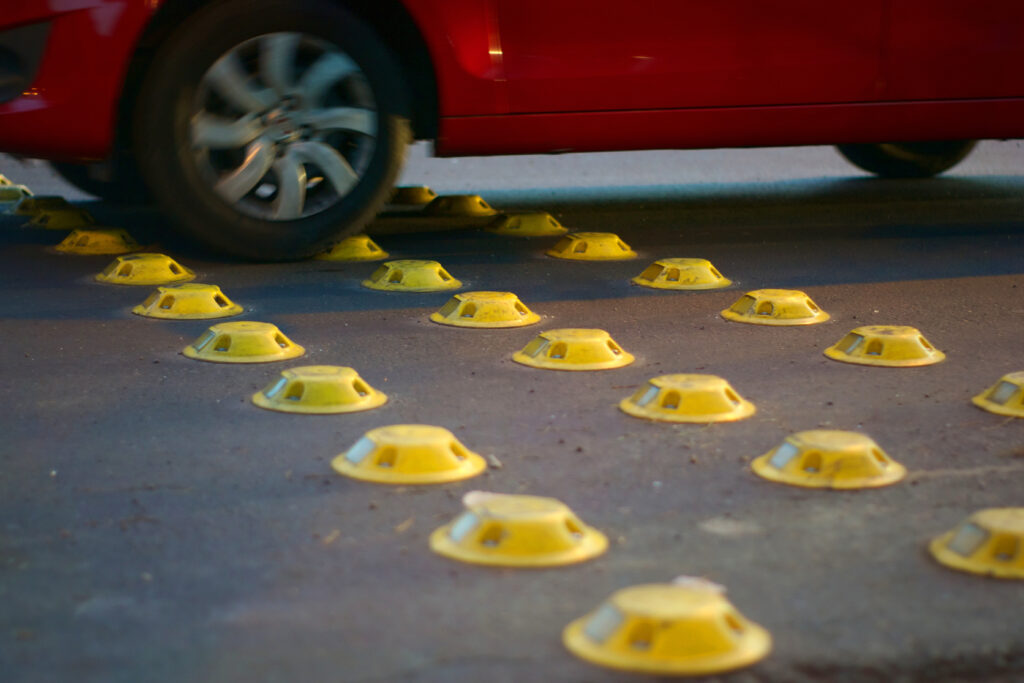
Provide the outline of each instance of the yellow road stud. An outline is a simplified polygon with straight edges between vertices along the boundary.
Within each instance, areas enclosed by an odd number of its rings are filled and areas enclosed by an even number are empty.
[[[650,288],[676,290],[702,290],[723,288],[732,284],[731,280],[725,278],[707,259],[693,258],[667,258],[655,261],[640,274],[632,279],[633,283]]]
[[[456,289],[462,286],[461,282],[450,275],[437,261],[427,260],[396,260],[384,262],[367,280],[362,281],[362,286],[376,290],[410,292],[429,292]]]
[[[604,331],[597,329],[555,329],[541,333],[521,350],[513,354],[512,358],[515,362],[537,368],[556,370],[577,371],[612,369],[628,365],[635,360],[634,356],[627,352]]]
[[[394,192],[391,198],[390,203],[394,205],[415,206],[420,206],[427,205],[438,196],[432,189],[426,186],[404,186],[395,188]]]
[[[72,230],[78,228],[88,228],[95,225],[95,220],[89,212],[76,206],[65,208],[41,209],[35,212],[30,220],[26,223],[26,227],[32,227],[59,230]]]
[[[670,584],[642,584],[617,591],[595,610],[568,625],[563,632],[563,643],[570,652],[593,664],[631,672],[666,675],[712,675],[748,666],[764,658],[771,651],[772,641],[768,631],[740,614],[726,598],[722,587],[701,578],[680,577]]]
[[[873,325],[855,328],[838,342],[824,351],[825,355],[834,360],[855,364],[889,367],[913,367],[938,363],[945,359],[945,354],[937,349],[914,327]]]
[[[361,480],[385,484],[434,484],[464,480],[479,475],[488,467],[484,458],[468,449],[446,428],[428,425],[391,425],[370,430],[350,448],[333,460],[332,466],[339,474]]]
[[[363,380],[353,368],[321,365],[291,368],[283,371],[280,377],[252,396],[253,403],[262,408],[282,412],[308,414],[333,414],[365,411],[381,406],[387,401],[387,396],[376,390]]]
[[[388,257],[388,253],[383,250],[367,235],[357,235],[343,239],[324,252],[314,257],[319,260],[342,262],[355,262],[380,260]]]
[[[534,213],[512,214],[501,214],[486,227],[487,231],[500,235],[526,237],[561,236],[567,233],[568,229],[561,225],[556,219],[546,212],[536,212]]]
[[[260,363],[287,360],[304,355],[305,349],[291,341],[273,324],[249,321],[216,323],[182,352],[186,357],[210,362],[233,363]]]
[[[96,281],[124,285],[155,285],[189,281],[195,278],[194,273],[166,255],[150,253],[139,253],[118,257],[101,272],[95,276]]]
[[[470,195],[445,195],[439,196],[432,200],[424,209],[425,214],[435,216],[468,217],[481,217],[497,215],[497,211],[478,195]]]
[[[549,256],[556,258],[572,260],[594,260],[598,261],[617,260],[626,260],[634,258],[638,255],[626,243],[613,233],[591,232],[576,232],[567,234],[553,247],[545,252]]]
[[[32,196],[32,192],[26,187],[22,185],[15,185],[9,183],[5,184],[0,184],[0,212],[7,214],[14,213],[19,205],[23,200]]]
[[[42,196],[29,196],[25,197],[19,201],[14,210],[15,215],[29,216],[33,216],[44,210],[53,210],[74,208],[74,206],[62,197],[54,195],[46,195]]]
[[[563,503],[553,498],[474,491],[466,494],[463,499],[466,510],[451,522],[435,530],[430,537],[430,547],[434,552],[459,561],[475,564],[512,567],[547,567],[574,564],[597,557],[606,551],[608,542],[604,534],[585,524]]]
[[[709,423],[741,420],[757,412],[754,404],[742,398],[725,379],[713,375],[701,374],[669,374],[653,378],[631,396],[621,401],[619,406],[622,411],[632,416],[660,421],[688,423]]]
[[[829,320],[830,315],[822,310],[803,292],[798,290],[762,289],[748,292],[729,308],[721,312],[722,317],[730,321],[773,326],[791,326],[817,324]]]
[[[868,436],[855,432],[835,430],[810,430],[792,434],[781,445],[750,463],[752,468],[758,476],[775,482],[809,488],[858,489],[887,486],[902,480],[906,474],[905,467],[892,459]]]
[[[528,309],[513,292],[476,291],[456,294],[440,309],[429,317],[431,321],[444,325],[474,328],[504,328],[519,327],[534,324],[540,320],[539,316]]]
[[[997,383],[982,393],[972,398],[972,402],[977,406],[985,410],[999,415],[1024,418],[1024,371],[1008,373]]]
[[[961,571],[1003,579],[1024,579],[1024,508],[991,508],[978,511],[951,531],[934,539],[929,546],[932,556],[943,565]]]
[[[130,253],[139,249],[139,245],[124,229],[75,229],[61,242],[55,248],[58,252],[83,255],[113,255]]]
[[[0,186],[3,186],[12,185],[12,183],[4,174],[0,174]]]
[[[214,319],[234,316],[243,312],[242,306],[234,303],[216,285],[208,284],[189,283],[169,286],[160,286],[141,304],[132,309],[133,314],[152,318],[189,320],[196,319]]]

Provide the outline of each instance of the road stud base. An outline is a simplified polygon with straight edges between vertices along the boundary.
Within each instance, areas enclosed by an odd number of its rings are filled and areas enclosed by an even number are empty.
[[[726,278],[706,259],[694,258],[667,258],[656,261],[637,276],[630,280],[635,284],[650,288],[674,290],[704,290],[728,287],[733,282]]]
[[[43,195],[41,196],[28,196],[19,201],[13,212],[15,215],[26,216],[33,216],[42,211],[47,210],[73,209],[74,206],[62,197],[54,195]]]
[[[136,251],[141,247],[124,229],[75,229],[61,242],[55,248],[58,252],[82,255],[113,255],[124,254]]]
[[[356,235],[341,240],[326,251],[315,256],[316,260],[343,262],[357,262],[381,260],[388,257],[388,253],[383,250],[367,235]]]
[[[553,247],[545,252],[549,256],[560,259],[575,260],[603,261],[614,260],[625,260],[636,258],[637,254],[626,243],[613,233],[589,232],[568,233]]]
[[[287,360],[304,355],[305,349],[291,341],[273,324],[249,321],[216,323],[181,353],[187,357],[204,361],[226,363],[260,363]]]
[[[391,425],[370,430],[350,448],[333,460],[332,466],[339,474],[356,479],[385,484],[434,484],[464,480],[479,475],[488,467],[484,458],[468,449],[448,429],[427,425]]]
[[[977,406],[989,412],[1004,416],[1024,418],[1024,371],[1006,374],[1001,380],[984,392],[972,398],[972,402]]]
[[[334,414],[364,411],[384,405],[388,396],[368,385],[353,368],[334,366],[305,366],[283,370],[280,377],[252,396],[253,404],[263,408],[281,412],[307,414]]]
[[[722,317],[729,321],[772,326],[792,326],[822,323],[830,319],[830,315],[822,310],[803,292],[798,290],[762,289],[748,292],[729,308],[721,312]]]
[[[951,531],[933,540],[929,546],[930,553],[939,563],[954,569],[975,574],[1004,579],[1024,579],[1024,507],[1012,508],[994,508],[978,511]]]
[[[669,374],[653,378],[631,396],[621,401],[619,406],[622,411],[632,416],[659,421],[686,423],[709,423],[741,420],[754,414],[756,410],[754,404],[742,398],[727,381],[717,376],[704,374]]]
[[[96,281],[122,285],[157,285],[188,281],[194,279],[195,275],[191,270],[179,264],[167,255],[150,253],[140,253],[118,257],[100,273],[95,276]]]
[[[597,329],[557,329],[542,332],[521,350],[513,354],[512,361],[532,367],[553,370],[580,371],[614,369],[631,364],[635,359],[633,355],[627,352],[604,331]]]
[[[513,214],[501,214],[486,227],[487,231],[496,234],[508,236],[529,237],[559,236],[567,233],[568,229],[561,225],[556,219],[546,212],[539,212],[535,213]]]
[[[478,195],[470,195],[446,195],[438,196],[425,206],[424,214],[432,216],[471,217],[481,217],[497,215],[497,211]]]
[[[764,658],[771,650],[771,637],[768,631],[740,614],[724,595],[724,589],[706,580],[680,576],[673,584],[643,584],[619,590],[592,612],[569,624],[563,632],[563,643],[570,652],[593,664],[631,672],[667,675],[711,675],[746,667]]]
[[[410,206],[425,206],[439,196],[430,188],[426,186],[405,186],[395,188],[389,203],[393,205]]]
[[[141,316],[162,319],[174,319],[185,320],[226,318],[243,313],[243,307],[232,302],[217,285],[207,284],[189,283],[178,285],[158,287],[143,303],[133,308],[132,313]]]
[[[383,263],[367,280],[362,281],[362,286],[375,290],[407,292],[429,292],[456,289],[462,286],[461,282],[450,275],[437,261],[425,260],[396,260]]]
[[[552,498],[521,495],[510,495],[476,491],[466,494],[462,500],[467,510],[450,523],[435,530],[430,537],[430,549],[439,554],[465,563],[512,567],[546,567],[573,564],[597,557],[606,551],[608,542],[604,534],[582,522],[564,503]]]
[[[478,291],[456,294],[440,309],[429,317],[435,323],[451,326],[473,328],[507,328],[527,326],[539,322],[540,317],[528,309],[513,292]]]
[[[37,210],[25,225],[27,227],[61,230],[72,230],[80,228],[88,228],[95,225],[95,220],[89,212],[83,209],[75,207],[45,209]]]
[[[938,363],[945,359],[945,354],[937,349],[915,328],[907,326],[888,326],[876,325],[855,328],[836,344],[824,351],[824,355],[834,360],[853,364],[889,367],[914,367]]]
[[[870,438],[860,433],[836,430],[810,430],[790,435],[781,445],[751,462],[751,468],[758,476],[775,482],[808,488],[855,489],[874,488],[891,485],[903,479],[907,473],[905,467],[892,459]]]

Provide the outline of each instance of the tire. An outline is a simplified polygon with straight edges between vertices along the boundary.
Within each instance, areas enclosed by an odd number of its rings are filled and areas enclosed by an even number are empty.
[[[158,51],[139,97],[134,129],[137,161],[153,195],[186,235],[222,252],[253,260],[291,260],[310,256],[345,235],[359,232],[373,217],[392,191],[411,137],[403,76],[392,54],[368,26],[347,11],[326,0],[220,0],[194,13]]]
[[[109,203],[134,205],[146,203],[148,198],[145,188],[138,177],[137,171],[131,173],[123,166],[115,170],[114,180],[108,181],[99,180],[90,176],[86,165],[73,164],[61,162],[50,162],[50,166],[66,181],[80,190]]]
[[[956,165],[970,153],[976,144],[972,139],[964,141],[951,141],[838,145],[837,149],[846,159],[859,168],[884,178],[927,178],[940,174]]]

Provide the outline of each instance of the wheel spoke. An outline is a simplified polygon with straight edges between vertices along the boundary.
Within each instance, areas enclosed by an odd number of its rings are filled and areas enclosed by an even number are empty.
[[[376,112],[367,109],[348,107],[336,107],[325,109],[319,109],[303,113],[299,118],[301,122],[320,130],[343,130],[356,132],[372,137],[376,135]]]
[[[276,33],[262,39],[260,46],[260,71],[263,79],[276,93],[280,97],[290,93],[293,86],[293,68],[296,50],[300,41],[300,35],[293,33]]]
[[[207,77],[218,93],[241,111],[246,112],[259,112],[271,107],[278,99],[271,90],[259,89],[252,85],[238,56],[233,53],[222,58],[209,70]]]
[[[353,73],[358,72],[358,67],[351,59],[339,53],[332,52],[323,55],[313,64],[300,80],[299,89],[302,94],[304,103],[308,107],[313,107],[318,105],[329,87]]]
[[[240,200],[252,190],[265,176],[272,167],[275,159],[275,144],[270,141],[262,138],[249,145],[245,159],[240,166],[230,173],[222,177],[217,183],[215,188],[227,201],[234,203]]]
[[[193,119],[191,127],[192,142],[195,147],[218,149],[233,149],[245,146],[260,136],[264,127],[257,117],[253,114],[247,114],[238,120],[233,120],[203,112]]]
[[[277,196],[274,201],[273,210],[273,218],[281,220],[288,220],[295,219],[301,216],[305,201],[306,172],[299,158],[294,153],[290,152],[274,163],[273,168],[278,180]]]
[[[314,164],[322,170],[325,176],[331,183],[339,196],[345,196],[358,180],[358,176],[343,156],[333,148],[320,142],[304,142],[291,145],[290,152],[302,160]]]

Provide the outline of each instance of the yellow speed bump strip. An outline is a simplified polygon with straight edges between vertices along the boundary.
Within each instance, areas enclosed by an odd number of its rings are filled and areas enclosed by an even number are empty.
[[[810,488],[857,489],[881,487],[896,483],[906,476],[905,466],[894,461],[868,436],[855,432],[836,430],[810,430],[792,434],[781,445],[750,463],[752,468],[758,476],[775,482]]]
[[[636,258],[636,252],[620,238],[612,233],[590,232],[577,232],[567,234],[553,247],[545,252],[549,256],[560,259],[597,261],[620,260],[626,260]]]
[[[373,388],[361,378],[355,370],[349,367],[329,366],[304,366],[283,370],[280,377],[252,396],[253,403],[260,407],[281,412],[308,414],[334,414],[364,411],[379,407],[387,401],[387,396]]]
[[[631,396],[621,401],[618,407],[631,416],[660,421],[688,423],[709,423],[741,420],[757,412],[754,404],[741,397],[726,380],[713,375],[701,374],[670,374],[653,378]]]
[[[487,464],[483,457],[469,450],[448,429],[430,425],[406,425],[380,427],[369,431],[351,447],[333,460],[332,466],[339,474],[356,479],[384,484],[434,484],[464,480],[478,475],[486,469]]]
[[[992,508],[976,512],[951,531],[933,540],[929,548],[934,558],[943,565],[961,571],[1004,579],[1024,579],[1024,508]]]
[[[540,320],[539,316],[528,309],[513,292],[476,291],[456,294],[439,310],[429,317],[435,323],[452,326],[474,328],[504,328],[519,327],[534,324]]]
[[[467,494],[463,499],[466,510],[450,523],[435,530],[430,537],[430,548],[437,553],[466,563],[515,567],[542,567],[568,565],[591,559],[604,553],[608,546],[607,538],[599,531],[586,525],[563,503],[553,498],[474,491]]]
[[[633,355],[627,352],[603,330],[595,329],[556,329],[542,332],[521,350],[513,354],[512,358],[515,362],[537,368],[554,370],[581,371],[613,369],[631,364],[635,359]]]
[[[855,328],[838,342],[824,351],[825,355],[831,359],[847,363],[887,367],[914,367],[938,363],[945,359],[945,354],[937,349],[915,327],[874,325]]]
[[[250,321],[216,323],[182,352],[186,357],[210,362],[233,363],[259,363],[286,360],[304,355],[305,349],[291,341],[273,324]]]
[[[593,611],[568,625],[563,632],[563,644],[576,656],[598,665],[631,672],[667,675],[710,675],[742,668],[761,660],[770,652],[772,643],[769,632],[740,614],[724,595],[724,588],[704,579],[693,577],[679,577],[671,584],[643,584],[619,590]]]
[[[798,290],[762,289],[748,292],[729,308],[721,312],[722,317],[729,321],[772,326],[792,326],[816,324],[829,320],[830,316],[812,301],[804,292]]]

